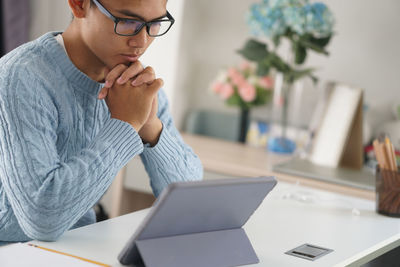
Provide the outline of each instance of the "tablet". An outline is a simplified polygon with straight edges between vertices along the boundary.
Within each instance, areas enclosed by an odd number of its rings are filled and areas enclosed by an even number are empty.
[[[136,241],[190,234],[240,228],[245,224],[270,191],[273,189],[277,182],[273,177],[259,177],[257,178],[236,178],[208,181],[184,182],[172,183],[161,194],[143,221],[119,254],[118,258],[121,263],[126,265],[141,262],[141,258],[136,244]]]

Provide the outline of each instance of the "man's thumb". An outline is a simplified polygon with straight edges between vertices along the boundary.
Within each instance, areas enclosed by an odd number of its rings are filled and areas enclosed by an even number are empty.
[[[102,100],[102,99],[106,98],[107,94],[108,94],[109,88],[103,87],[100,92],[98,96],[98,99]]]

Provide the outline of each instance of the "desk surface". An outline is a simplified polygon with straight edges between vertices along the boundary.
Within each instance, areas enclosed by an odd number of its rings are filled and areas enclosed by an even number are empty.
[[[351,187],[330,182],[312,179],[294,175],[273,171],[273,166],[280,163],[290,160],[292,156],[279,155],[281,154],[268,153],[265,148],[258,148],[236,143],[208,137],[188,134],[182,134],[185,141],[190,145],[200,158],[206,171],[211,172],[220,173],[225,175],[238,176],[275,176],[280,181],[292,183],[299,183],[303,185],[325,190],[341,193],[373,200],[375,199],[375,192],[370,190]]]
[[[358,266],[400,245],[400,224],[398,219],[383,216],[376,213],[374,201],[363,199],[286,183],[280,182],[270,194],[244,227],[261,262],[253,266],[347,266],[351,264]],[[120,266],[117,259],[117,255],[148,212],[148,210],[144,210],[67,232],[59,241],[53,243],[39,242],[33,242],[43,246],[116,266]],[[284,254],[287,251],[305,243],[309,243],[331,249],[335,251],[313,262]]]

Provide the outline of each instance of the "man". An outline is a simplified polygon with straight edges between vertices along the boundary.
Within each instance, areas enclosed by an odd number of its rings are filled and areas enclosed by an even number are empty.
[[[153,191],[156,196],[170,183],[177,181],[199,180],[202,176],[202,167],[198,158],[183,141],[173,123],[168,108],[167,98],[160,88],[163,83],[161,79],[156,79],[152,67],[143,68],[138,60],[155,38],[166,33],[173,24],[173,17],[166,11],[166,0],[68,0],[74,19],[64,33],[48,33],[36,40],[21,46],[0,59],[0,243],[35,239],[51,241],[58,239],[66,230],[95,222],[93,206],[104,194],[119,170],[134,157],[140,155],[150,177]]]

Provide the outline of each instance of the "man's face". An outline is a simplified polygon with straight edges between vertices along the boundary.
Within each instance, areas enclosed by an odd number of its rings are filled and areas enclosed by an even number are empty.
[[[137,35],[131,36],[123,36],[117,35],[114,31],[114,22],[106,16],[92,3],[92,7],[88,7],[87,16],[82,23],[82,36],[88,48],[104,65],[110,69],[119,64],[123,64],[128,65],[132,62],[137,60],[147,49],[154,39],[147,34],[145,26]],[[142,20],[149,21],[162,17],[166,14],[166,0],[98,0],[113,16],[121,18]]]

